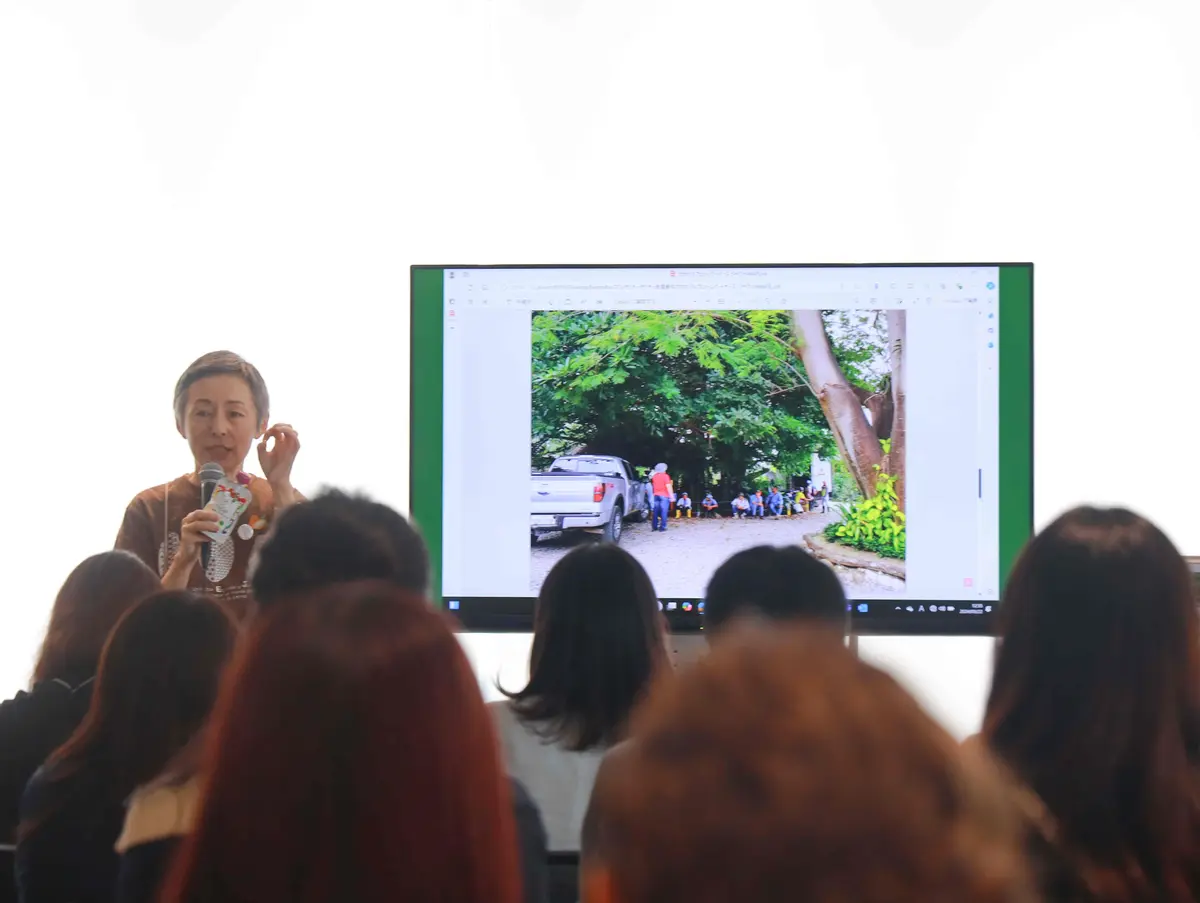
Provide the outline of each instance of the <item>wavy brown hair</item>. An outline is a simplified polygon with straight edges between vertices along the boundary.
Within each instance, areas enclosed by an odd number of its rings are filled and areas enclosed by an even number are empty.
[[[1019,818],[986,755],[965,753],[890,677],[863,663],[818,630],[737,627],[695,667],[659,681],[634,721],[631,739],[609,755],[597,781],[583,831],[584,891],[608,883],[608,897],[628,903],[795,903],[896,903],[1027,903],[1031,888],[1020,846]]]
[[[990,747],[1041,798],[1052,817],[1064,852],[1074,863],[1091,899],[1115,903],[1152,900],[1162,903],[1191,903],[1200,893],[1200,629],[1190,571],[1170,540],[1150,522],[1127,510],[1084,507],[1066,513],[1033,539],[1017,562],[1005,590],[999,625],[1001,636],[982,735]]]
[[[112,629],[124,614],[138,602],[161,589],[160,579],[138,557],[126,551],[109,551],[91,556],[76,566],[61,587],[52,608],[49,625],[33,673],[33,684],[56,679],[75,685],[95,676],[103,647]]]

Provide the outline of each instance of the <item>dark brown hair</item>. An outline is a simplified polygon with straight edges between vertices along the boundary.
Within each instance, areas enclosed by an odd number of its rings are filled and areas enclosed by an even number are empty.
[[[447,621],[422,598],[383,581],[334,585],[282,599],[257,621],[224,686],[205,752],[206,789],[195,829],[185,840],[164,887],[163,902],[211,903],[240,900],[268,903],[435,901],[519,903],[520,879],[510,786],[502,770],[494,731],[474,674]]]
[[[174,394],[174,411],[177,423],[183,423],[186,411],[189,389],[195,382],[209,377],[221,375],[233,375],[242,379],[248,384],[256,411],[256,425],[269,420],[269,394],[264,380],[257,368],[235,353],[228,351],[215,351],[206,354],[196,360],[185,370],[176,383]]]
[[[233,648],[237,630],[231,616],[223,607],[204,597],[180,590],[154,594],[131,608],[115,626],[103,650],[89,709],[75,733],[47,761],[48,780],[54,784],[82,772],[105,788],[108,800],[119,804],[137,788],[155,778],[204,723],[215,700],[221,671]],[[29,821],[22,826],[22,836],[29,836],[56,810],[53,802],[44,811],[31,813]]]
[[[1200,892],[1200,785],[1196,769],[1200,753],[1200,627],[1189,569],[1169,539],[1156,526],[1128,510],[1087,508],[1067,512],[1031,541],[1017,562],[1005,590],[1000,617],[1000,640],[983,731],[987,743],[1045,803],[1067,852],[1074,857],[1094,899],[1105,901],[1193,901]]]
[[[634,722],[631,736],[602,766],[583,829],[584,886],[597,866],[607,871],[623,903],[705,903],[738,899],[758,903],[890,903],[919,900],[928,903],[1012,903],[1032,899],[1020,844],[1018,814],[1005,795],[997,770],[985,767],[986,757],[970,758],[890,677],[858,660],[819,629],[736,627],[705,658],[685,672],[660,679]]]
[[[610,543],[580,546],[554,565],[543,585],[536,604],[529,679],[523,690],[506,692],[518,717],[550,740],[561,742],[570,750],[581,751],[613,743],[622,736],[631,712],[646,690],[654,674],[666,661],[663,624],[652,582],[642,566],[631,554]]]
[[[136,603],[161,589],[160,580],[149,567],[133,554],[125,551],[108,551],[89,557],[75,567],[60,589],[53,605],[49,624],[33,674],[33,684],[56,679],[75,685],[95,676],[103,646],[115,624]]]

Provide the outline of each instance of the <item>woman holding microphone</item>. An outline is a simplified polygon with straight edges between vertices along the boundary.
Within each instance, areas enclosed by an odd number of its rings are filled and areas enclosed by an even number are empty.
[[[128,506],[114,546],[134,553],[159,574],[165,589],[189,589],[216,595],[241,616],[250,602],[247,570],[256,538],[263,533],[278,511],[302,498],[291,485],[291,470],[300,446],[297,432],[288,423],[269,426],[269,393],[259,370],[233,352],[218,351],[204,355],[187,368],[176,384],[174,399],[176,428],[188,443],[194,461],[191,472],[139,493]],[[210,462],[219,465],[237,524],[214,541],[208,534],[217,533],[220,519],[215,511],[201,506],[200,470]],[[255,440],[263,477],[248,474],[241,469]],[[202,548],[211,549],[202,568]]]

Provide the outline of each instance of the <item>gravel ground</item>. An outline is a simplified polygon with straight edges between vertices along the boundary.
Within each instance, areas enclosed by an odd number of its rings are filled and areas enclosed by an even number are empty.
[[[626,522],[620,544],[646,567],[660,597],[667,598],[700,598],[710,577],[717,566],[735,553],[754,546],[800,544],[804,535],[818,531],[837,517],[834,513],[798,515],[790,518],[734,520],[671,519],[666,534],[651,532],[649,524]],[[594,535],[572,531],[567,533],[544,535],[531,550],[531,591],[536,594],[553,565],[579,543],[599,541]],[[872,598],[904,591],[904,582],[871,571],[836,568],[851,597]]]

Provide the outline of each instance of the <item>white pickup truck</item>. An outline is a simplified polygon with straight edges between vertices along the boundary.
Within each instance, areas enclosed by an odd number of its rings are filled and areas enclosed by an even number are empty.
[[[542,534],[576,529],[601,533],[607,541],[619,543],[625,519],[646,520],[650,511],[650,485],[639,478],[631,465],[623,459],[609,456],[566,456],[555,459],[547,472],[533,472],[531,500],[531,543],[535,543]]]

